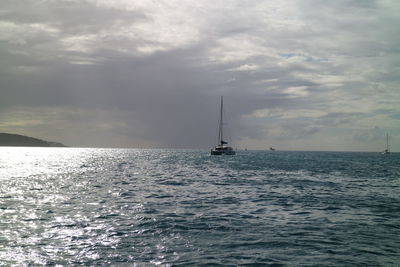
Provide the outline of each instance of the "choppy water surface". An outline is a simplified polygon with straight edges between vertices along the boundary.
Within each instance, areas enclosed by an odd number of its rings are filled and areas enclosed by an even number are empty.
[[[0,266],[78,266],[188,266],[193,265],[252,266],[396,266],[400,261],[400,154],[383,155],[375,153],[285,152],[267,152],[243,151],[234,156],[210,156],[208,151],[168,150],[100,149],[48,148],[0,148]]]

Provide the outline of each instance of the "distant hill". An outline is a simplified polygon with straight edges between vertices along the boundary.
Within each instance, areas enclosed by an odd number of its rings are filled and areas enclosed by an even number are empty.
[[[0,146],[19,146],[40,147],[66,147],[65,145],[57,142],[46,141],[39,139],[21,135],[15,134],[4,133],[0,133]]]

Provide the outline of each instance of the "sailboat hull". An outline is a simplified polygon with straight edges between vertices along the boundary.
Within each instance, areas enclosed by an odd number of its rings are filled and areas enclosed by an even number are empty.
[[[217,147],[211,150],[211,155],[234,155],[236,154],[234,150],[230,147]]]
[[[229,151],[225,152],[219,151],[211,150],[211,155],[234,155],[236,154],[235,151]]]

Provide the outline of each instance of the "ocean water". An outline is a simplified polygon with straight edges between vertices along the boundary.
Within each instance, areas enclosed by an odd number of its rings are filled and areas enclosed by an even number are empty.
[[[86,149],[82,148],[14,148],[2,147],[0,151],[0,266],[400,266],[400,154],[322,152],[240,151],[234,156],[210,156],[209,151],[193,150]]]

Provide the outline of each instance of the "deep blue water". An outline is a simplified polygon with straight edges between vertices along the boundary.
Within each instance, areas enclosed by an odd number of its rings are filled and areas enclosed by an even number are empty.
[[[68,148],[5,148],[0,148],[0,266],[263,266],[399,266],[400,258],[400,154],[383,155],[376,153],[238,151],[237,156],[210,156],[209,151],[193,150],[82,149]]]

